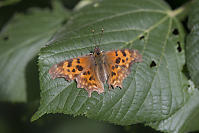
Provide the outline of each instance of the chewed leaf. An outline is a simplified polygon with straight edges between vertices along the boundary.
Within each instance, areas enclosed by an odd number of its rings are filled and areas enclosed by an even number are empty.
[[[188,93],[183,90],[187,88],[187,80],[181,71],[185,62],[183,44],[183,31],[181,25],[171,13],[170,8],[161,0],[134,0],[126,0],[122,2],[119,0],[106,0],[98,3],[92,4],[83,8],[76,12],[61,31],[56,34],[48,47],[43,48],[40,53],[39,63],[41,86],[41,104],[39,109],[32,118],[34,121],[46,113],[61,113],[77,115],[83,114],[90,118],[93,118],[123,125],[127,125],[140,122],[158,121],[169,117],[177,111],[187,100]],[[77,82],[67,82],[63,79],[59,79],[52,80],[48,72],[52,65],[62,61],[88,54],[93,49],[93,45],[90,40],[92,39],[93,35],[88,29],[93,26],[95,30],[94,36],[97,41],[101,34],[100,30],[103,25],[104,30],[104,34],[100,44],[96,45],[105,51],[128,49],[137,49],[142,56],[142,63],[136,63],[132,65],[130,74],[124,79],[122,89],[117,87],[109,92],[108,85],[105,85],[105,92],[99,95],[95,91],[89,99],[87,92],[83,89],[77,88]],[[180,33],[177,35],[173,35],[172,31],[177,28]],[[177,52],[178,41],[182,47],[181,52]]]
[[[30,98],[29,96],[32,95],[35,90],[39,90],[39,81],[37,75],[38,71],[36,67],[37,65],[37,58],[34,59],[35,55],[36,57],[41,47],[47,44],[46,43],[62,24],[62,22],[67,16],[64,8],[60,4],[55,2],[53,5],[54,9],[51,11],[50,9],[46,9],[32,8],[26,12],[32,12],[27,14],[21,13],[16,13],[13,17],[0,33],[0,76],[1,74],[0,81],[0,101],[19,102],[26,102]],[[30,95],[26,93],[30,90]],[[35,95],[31,96],[35,98]]]

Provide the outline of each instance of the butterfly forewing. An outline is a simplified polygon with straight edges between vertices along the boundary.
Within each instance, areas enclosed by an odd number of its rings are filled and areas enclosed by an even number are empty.
[[[90,67],[90,64],[87,63],[91,62],[91,58],[88,54],[87,56],[80,57],[67,60],[61,62],[52,66],[49,71],[50,74],[53,79],[59,77],[63,77],[67,80],[69,80],[67,81],[73,80],[81,73]]]

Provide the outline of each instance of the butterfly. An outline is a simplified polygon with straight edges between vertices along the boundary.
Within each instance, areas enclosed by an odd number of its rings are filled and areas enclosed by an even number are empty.
[[[64,78],[68,81],[76,80],[78,89],[79,88],[84,88],[88,93],[88,97],[91,97],[92,92],[95,91],[99,94],[104,92],[104,85],[107,81],[109,88],[113,88],[118,87],[122,88],[122,83],[125,78],[130,74],[130,68],[133,63],[140,62],[142,61],[142,56],[143,55],[139,54],[138,50],[125,49],[121,50],[114,50],[105,52],[100,50],[100,48],[96,47],[93,52],[87,55],[74,58],[66,60],[52,66],[49,70],[49,74],[51,75],[52,79],[63,77]]]

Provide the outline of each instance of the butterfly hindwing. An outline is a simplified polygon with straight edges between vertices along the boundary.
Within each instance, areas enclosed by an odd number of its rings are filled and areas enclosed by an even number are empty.
[[[97,91],[98,93],[99,94],[103,92],[104,92],[104,86],[103,84],[99,79],[96,74],[96,70],[95,72],[93,68],[89,68],[91,69],[88,69],[82,73],[76,78],[77,83],[77,87],[80,88],[85,88],[87,90],[89,97],[91,97],[91,93],[94,91]]]

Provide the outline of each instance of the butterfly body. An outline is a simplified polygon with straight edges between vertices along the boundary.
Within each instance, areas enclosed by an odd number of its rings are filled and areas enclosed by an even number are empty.
[[[127,49],[119,50],[108,51],[106,52],[102,51],[98,48],[95,48],[93,53],[83,56],[63,61],[59,63],[52,66],[49,71],[50,74],[53,79],[58,77],[62,77],[69,81],[74,80],[74,78],[77,82],[77,87],[80,88],[85,88],[89,95],[89,98],[94,90],[98,92],[98,94],[104,92],[104,85],[106,81],[109,86],[109,88],[113,87],[114,88],[118,86],[118,87],[122,88],[122,83],[124,79],[130,72],[130,67],[133,63],[142,61],[142,57],[137,50],[131,50]]]
[[[100,50],[99,48],[95,48],[93,55],[93,57],[95,62],[95,66],[92,66],[96,68],[95,71],[98,77],[103,84],[104,84],[107,79],[107,71],[105,65],[106,63],[104,51],[100,51]]]

